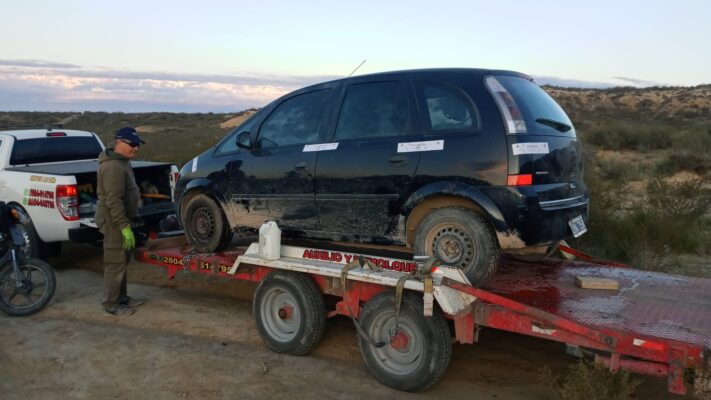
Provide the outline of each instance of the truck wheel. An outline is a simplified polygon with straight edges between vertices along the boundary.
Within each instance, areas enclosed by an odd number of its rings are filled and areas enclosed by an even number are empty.
[[[315,283],[306,275],[300,273],[277,271],[268,275],[257,287],[253,304],[253,311],[258,331],[264,343],[272,350],[276,352],[294,355],[303,355],[307,353],[319,342],[323,335],[325,327],[326,313],[323,296]]]
[[[183,223],[187,239],[197,252],[208,253],[218,251],[230,242],[232,233],[221,209],[213,199],[204,194],[200,194],[190,199],[187,205]]]
[[[439,208],[426,216],[417,229],[414,244],[415,254],[437,257],[443,264],[461,268],[473,285],[478,286],[488,279],[495,271],[498,265],[500,256],[497,242],[482,217],[470,210],[459,207]]]
[[[413,392],[423,390],[435,383],[443,376],[451,359],[452,343],[451,335],[447,323],[440,310],[436,309],[433,317],[424,317],[422,298],[412,293],[404,293],[402,298],[396,333],[395,303],[393,291],[386,291],[375,296],[365,304],[360,320],[363,328],[369,337],[376,342],[385,342],[385,346],[378,348],[359,335],[358,339],[360,351],[369,370],[380,382],[395,389]]]

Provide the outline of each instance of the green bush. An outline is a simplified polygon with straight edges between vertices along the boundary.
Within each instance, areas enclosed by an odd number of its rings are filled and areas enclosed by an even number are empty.
[[[566,374],[561,377],[553,374],[547,367],[541,371],[541,380],[552,390],[551,399],[558,400],[626,400],[633,396],[636,388],[642,382],[631,378],[629,372],[623,371],[613,373],[604,367],[584,362],[579,362],[569,366]]]

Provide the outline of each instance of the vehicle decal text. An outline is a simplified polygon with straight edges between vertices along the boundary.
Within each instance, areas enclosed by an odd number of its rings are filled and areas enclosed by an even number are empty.
[[[30,182],[51,183],[56,183],[56,177],[49,176],[31,175],[30,178]]]
[[[336,150],[338,147],[339,143],[337,142],[335,143],[329,143],[313,144],[305,145],[303,149],[303,152],[316,152],[321,151]]]
[[[530,143],[517,143],[512,145],[513,155],[538,154],[549,154],[549,147],[547,142],[532,142]]]
[[[302,256],[303,259],[311,259],[344,264],[350,263],[352,260],[357,259],[358,255],[349,253],[345,253],[334,251],[319,250],[305,249]],[[413,272],[416,268],[415,263],[410,261],[396,260],[384,258],[372,257],[365,257],[370,261],[377,266],[384,269],[405,272]]]
[[[22,201],[23,205],[31,207],[35,207],[55,209],[54,195],[54,191],[49,190],[45,190],[33,188],[26,188],[24,191],[24,196]]]
[[[397,152],[400,153],[412,152],[431,151],[436,151],[443,150],[444,146],[444,140],[435,140],[431,141],[409,142],[398,143],[398,147]]]

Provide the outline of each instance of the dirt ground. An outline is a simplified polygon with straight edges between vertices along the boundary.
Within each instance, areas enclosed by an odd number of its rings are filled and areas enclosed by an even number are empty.
[[[540,369],[545,366],[562,373],[575,359],[565,354],[563,345],[491,330],[483,330],[478,345],[454,345],[452,363],[443,379],[424,393],[410,394],[388,389],[369,375],[359,353],[353,326],[349,319],[338,317],[328,321],[324,339],[309,356],[295,357],[273,353],[263,346],[257,333],[250,310],[254,285],[209,276],[179,273],[174,280],[167,280],[162,269],[132,262],[129,273],[129,294],[147,300],[132,317],[120,319],[104,316],[100,304],[102,295],[101,250],[87,246],[67,245],[62,258],[52,262],[57,271],[58,283],[55,298],[45,310],[28,318],[11,318],[0,314],[0,399],[260,399],[283,398],[316,399],[402,398],[493,399],[546,399],[551,394],[540,380]],[[640,377],[643,382],[636,395],[642,399],[668,398],[665,379]]]

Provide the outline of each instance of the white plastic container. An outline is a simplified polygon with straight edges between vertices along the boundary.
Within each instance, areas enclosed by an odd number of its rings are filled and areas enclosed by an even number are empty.
[[[280,257],[281,235],[281,231],[275,221],[267,221],[266,223],[262,224],[259,230],[259,257],[265,260],[278,260]]]

